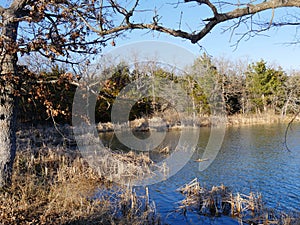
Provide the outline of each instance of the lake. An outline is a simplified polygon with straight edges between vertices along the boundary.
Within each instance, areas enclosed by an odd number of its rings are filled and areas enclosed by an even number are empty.
[[[300,211],[300,124],[294,123],[292,129],[288,132],[287,141],[288,145],[291,151],[287,150],[284,145],[284,135],[288,124],[257,125],[227,128],[222,146],[216,158],[208,168],[203,171],[199,171],[199,163],[194,160],[201,158],[210,133],[210,128],[200,128],[200,136],[197,148],[191,159],[177,174],[166,180],[149,186],[150,198],[155,202],[158,213],[161,215],[163,224],[239,224],[234,220],[225,217],[217,218],[206,218],[195,213],[189,212],[185,218],[181,212],[176,211],[179,202],[184,197],[176,189],[197,177],[201,185],[209,188],[214,185],[218,185],[223,184],[228,187],[234,192],[249,194],[250,191],[262,193],[266,205],[279,211]],[[101,134],[105,144],[110,146],[115,149],[121,149],[123,148],[115,137],[110,134]],[[172,131],[167,133],[165,140],[167,144],[175,146],[180,135],[180,131]],[[157,154],[153,154],[154,160],[160,160]]]

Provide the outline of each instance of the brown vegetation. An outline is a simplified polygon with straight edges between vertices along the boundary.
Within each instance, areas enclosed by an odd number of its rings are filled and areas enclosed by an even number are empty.
[[[184,210],[189,209],[193,209],[197,211],[202,215],[215,216],[227,215],[236,218],[245,223],[249,224],[278,225],[299,225],[300,223],[299,219],[300,215],[293,216],[282,213],[277,213],[273,210],[266,207],[263,201],[261,194],[251,192],[249,195],[239,194],[233,194],[228,188],[223,185],[219,186],[214,186],[209,190],[201,186],[197,179],[195,179],[178,190],[185,195],[185,199],[181,201],[181,205],[180,208]]]
[[[64,147],[46,147],[45,143],[49,143],[49,138],[55,138],[55,129],[47,128],[47,136],[43,136],[38,130],[27,129],[18,132],[18,142],[19,150],[15,160],[11,187],[0,190],[0,218],[1,224],[130,224],[160,224],[159,219],[155,211],[155,205],[150,203],[147,188],[144,196],[138,196],[132,188],[114,184],[106,178],[101,177],[98,171],[90,167],[86,161],[74,150],[68,150]],[[234,194],[225,186],[212,187],[211,191],[201,186],[196,179],[179,189],[186,197],[181,203],[180,209],[196,209],[201,215],[214,216],[228,215],[250,224],[270,224],[297,225],[300,215],[293,216],[283,213],[279,214],[265,206],[261,194],[252,193],[248,195]],[[109,168],[117,169],[114,175],[124,179],[131,177],[136,177],[136,173],[146,173],[146,170],[137,171],[137,168],[147,168],[152,165],[152,161],[144,155],[138,155],[130,151],[129,153],[112,153],[109,162],[101,164],[101,171],[110,171]],[[132,170],[123,172],[121,164],[111,164],[116,161],[130,165]],[[26,138],[30,134],[38,136],[29,140],[30,144],[26,146]],[[64,132],[70,127],[64,127]]]
[[[293,116],[285,116],[277,115],[270,113],[266,113],[264,114],[260,114],[240,115],[236,115],[228,116],[228,125],[231,126],[253,125],[256,124],[267,124],[282,123],[280,122],[286,123],[290,122],[293,118]],[[300,121],[300,118],[298,117],[297,116],[294,120],[294,122],[296,122]]]
[[[0,218],[1,224],[90,224],[155,224],[159,222],[155,214],[155,207],[149,203],[148,193],[146,196],[137,196],[131,188],[120,189],[121,187],[114,189],[111,183],[102,178],[89,167],[82,158],[73,154],[65,154],[59,149],[51,149],[46,148],[35,153],[29,151],[19,151],[15,160],[11,187],[0,190]],[[107,190],[111,188],[118,200],[112,201],[110,195],[101,194],[103,196],[95,198],[96,191]]]

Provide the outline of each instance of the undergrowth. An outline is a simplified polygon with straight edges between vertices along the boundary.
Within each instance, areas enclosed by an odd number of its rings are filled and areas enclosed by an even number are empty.
[[[61,225],[86,224],[156,224],[160,223],[155,213],[155,208],[147,202],[149,202],[148,196],[144,197],[137,196],[131,188],[118,188],[115,192],[118,200],[113,202],[108,194],[95,198],[95,193],[108,188],[112,188],[112,184],[99,176],[80,156],[73,153],[67,153],[60,149],[50,149],[46,148],[34,153],[30,151],[19,151],[16,156],[13,171],[12,182],[11,187],[0,190],[0,218],[1,224],[17,225],[21,224],[57,224]]]

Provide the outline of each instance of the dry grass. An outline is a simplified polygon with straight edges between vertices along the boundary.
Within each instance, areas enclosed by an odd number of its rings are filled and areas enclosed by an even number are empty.
[[[112,184],[103,179],[88,166],[83,159],[75,154],[67,154],[59,149],[52,150],[48,149],[44,149],[34,154],[29,151],[18,152],[15,160],[13,177],[11,187],[0,191],[0,218],[1,224],[108,224],[153,224],[158,223],[155,213],[155,209],[149,202],[148,197],[139,197],[129,188],[122,190],[116,190],[118,201],[112,202],[111,195],[102,195],[102,197],[94,198],[96,190],[106,190]]]
[[[250,193],[249,195],[233,194],[228,188],[223,185],[219,186],[215,186],[210,190],[200,186],[200,183],[195,179],[178,190],[185,195],[185,199],[181,201],[181,206],[179,207],[185,211],[188,209],[197,210],[200,214],[210,216],[218,216],[225,215],[237,218],[243,223],[250,224],[273,225],[300,225],[300,215],[290,215],[283,213],[278,213],[271,209],[265,207],[261,194]]]
[[[271,124],[282,123],[286,123],[290,122],[293,118],[293,115],[288,115],[283,117],[280,115],[275,114],[271,113],[264,113],[262,114],[241,114],[228,116],[228,125],[231,126],[241,126],[245,125],[262,124]],[[299,122],[300,121],[300,117],[296,117],[294,121],[297,122]]]
[[[89,163],[94,167],[96,171],[110,181],[113,181],[120,184],[133,184],[139,181],[143,178],[150,177],[152,176],[152,170],[157,167],[151,159],[150,160],[149,154],[145,154],[141,153],[138,154],[131,151],[127,153],[114,153],[108,150],[107,151],[103,150],[104,154],[99,156],[92,156],[92,158],[88,158]]]
[[[90,143],[97,143],[98,138],[86,131],[90,129],[90,126],[82,130],[80,134],[77,134],[77,141],[87,144],[81,145],[87,147],[88,150],[91,150],[88,154],[86,150],[83,150],[82,155],[93,169],[97,172],[100,177],[104,177],[108,180],[113,181],[117,183],[124,184],[130,183],[131,184],[137,183],[142,178],[151,177],[154,170],[161,170],[150,158],[148,152],[140,152],[142,153],[131,152],[125,153],[121,151],[120,152],[112,151],[105,147],[100,149],[96,148],[96,152],[94,146],[89,146]],[[78,148],[72,132],[72,127],[67,125],[59,126],[59,131],[50,126],[32,127],[25,127],[17,132],[18,139],[17,140],[17,145],[19,150],[25,149],[29,149],[30,152],[39,152],[42,147],[48,146],[45,148],[57,148],[52,145],[60,146],[61,151],[68,151],[67,154],[70,154],[70,149],[74,149]]]

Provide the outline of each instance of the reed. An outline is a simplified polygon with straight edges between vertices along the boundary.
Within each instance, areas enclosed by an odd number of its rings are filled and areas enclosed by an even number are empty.
[[[202,187],[196,178],[189,183],[178,189],[186,198],[180,202],[179,208],[185,212],[186,210],[190,209],[198,211],[200,214],[210,216],[219,216],[223,215],[230,216],[237,218],[243,223],[250,224],[273,225],[300,225],[300,215],[291,215],[284,213],[278,213],[273,210],[266,207],[263,201],[262,195],[258,193],[251,193],[248,195],[238,193],[234,194],[226,187],[224,185],[218,186],[213,186],[210,190]]]
[[[158,165],[151,160],[148,152],[144,153],[136,153],[132,151],[127,153],[121,152],[116,153],[106,149],[102,155],[92,155],[92,157],[87,159],[89,163],[100,176],[106,177],[107,180],[115,182],[121,184],[134,184],[142,178],[150,178],[153,174],[153,170],[159,169]]]
[[[54,149],[49,149],[45,148],[38,152],[24,151],[18,151],[15,161],[11,187],[0,190],[0,218],[1,224],[7,224],[11,225],[18,224],[70,224],[158,224],[159,220],[156,213],[154,203],[149,203],[149,195],[137,196],[132,187],[119,187],[118,190],[114,190],[114,195],[118,201],[113,201],[111,197],[113,195],[104,194],[100,197],[95,198],[96,191],[105,192],[113,184],[102,177],[94,170],[79,156],[73,153],[67,153],[60,148]]]

